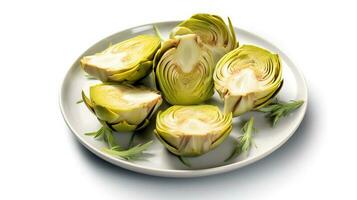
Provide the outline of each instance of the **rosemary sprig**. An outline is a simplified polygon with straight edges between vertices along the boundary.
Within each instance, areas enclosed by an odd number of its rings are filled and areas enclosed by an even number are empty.
[[[298,101],[292,101],[288,102],[276,101],[271,103],[264,107],[259,109],[258,111],[262,112],[267,113],[266,117],[270,119],[272,122],[273,128],[279,122],[281,118],[286,116],[293,111],[300,107],[304,102],[305,101],[300,100]]]
[[[118,148],[117,147],[109,148],[103,148],[103,151],[107,153],[112,155],[117,156],[126,160],[133,160],[139,157],[153,142],[154,141],[149,141],[149,142],[142,144],[137,145],[126,150],[118,150]]]
[[[255,129],[254,126],[254,118],[253,116],[245,123],[244,124],[242,128],[243,135],[238,138],[238,142],[235,148],[232,152],[230,156],[225,160],[225,162],[237,157],[243,153],[248,153],[252,144],[252,135]]]
[[[154,25],[153,28],[155,32],[155,34],[159,37],[161,41],[164,41],[165,39],[157,27],[157,26]]]
[[[83,103],[83,102],[82,98],[81,100],[79,100],[75,103],[78,104]]]
[[[129,149],[125,149],[119,145],[116,141],[112,131],[109,127],[103,126],[97,131],[88,133],[85,133],[85,135],[92,136],[95,138],[100,138],[104,140],[108,147],[104,148],[103,147],[103,151],[107,153],[118,157],[127,160],[132,160],[139,157],[153,142],[154,141],[150,141],[144,144],[140,144],[136,146],[132,147],[129,147]]]
[[[93,136],[95,138],[101,138],[104,134],[105,128],[103,127],[101,127],[98,131],[85,133],[85,135],[89,136]]]

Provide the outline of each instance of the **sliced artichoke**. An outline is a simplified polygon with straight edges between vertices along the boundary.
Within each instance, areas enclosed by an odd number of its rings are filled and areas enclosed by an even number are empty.
[[[172,39],[165,41],[157,53],[154,60],[154,71],[156,79],[157,88],[162,91],[164,98],[171,104],[178,104],[182,105],[197,104],[206,100],[212,96],[214,92],[213,80],[212,77],[215,64],[210,50],[205,47],[198,36],[194,34],[187,34],[189,35],[178,36]]]
[[[228,113],[232,112],[235,117],[248,111],[258,109],[267,104],[278,92],[283,85],[282,71],[279,56],[259,47],[248,45],[244,45],[226,54],[219,62],[218,62],[213,76],[216,90],[224,100],[224,112]]]
[[[195,14],[190,18],[182,22],[171,32],[170,37],[172,38],[178,35],[192,34],[193,33],[199,35],[202,40],[212,51],[216,62],[225,54],[234,49],[238,46],[234,29],[231,22],[228,17],[228,21],[229,25],[227,26],[221,17],[216,15],[204,14]]]
[[[160,40],[158,37],[149,35],[140,35],[111,46],[102,52],[89,56],[83,57],[80,61],[81,66],[85,72],[104,82],[111,81],[120,82],[133,83],[147,75],[152,71],[152,60],[157,50],[160,46]]]
[[[218,107],[210,105],[179,106],[175,105],[162,112],[160,110],[157,116],[155,133],[157,137],[164,145],[168,150],[174,154],[182,156],[196,156],[201,155],[211,150],[221,144],[230,133],[232,129],[232,113],[225,115],[220,111]]]
[[[87,106],[96,116],[102,124],[116,131],[130,131],[139,130],[145,127],[149,122],[149,120],[161,104],[162,100],[161,95],[157,92],[142,86],[136,87],[125,84],[121,85],[115,84],[110,84],[99,84],[90,87],[90,99],[82,91],[82,96],[83,100]]]

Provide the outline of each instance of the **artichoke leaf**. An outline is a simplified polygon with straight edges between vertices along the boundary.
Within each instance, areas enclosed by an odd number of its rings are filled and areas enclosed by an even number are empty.
[[[152,65],[152,61],[156,52],[161,45],[160,38],[150,35],[140,35],[110,46],[102,52],[96,54],[83,57],[80,61],[81,68],[90,75],[104,82],[112,81],[117,82],[133,83],[148,75],[151,71]]]
[[[81,92],[83,102],[84,102],[88,109],[93,113],[94,113],[93,106],[90,99],[85,95],[84,91]]]
[[[283,84],[282,71],[279,56],[259,47],[251,45],[244,45],[223,56],[217,64],[213,77],[215,85],[215,88],[224,101],[224,112],[227,113],[232,112],[235,117],[249,111],[258,109],[269,102],[280,90]]]
[[[130,124],[126,121],[122,121],[115,124],[112,124],[111,127],[113,129],[116,131],[121,132],[130,132],[136,130],[137,125],[134,125]]]
[[[230,19],[228,17],[228,27],[220,16],[208,14],[200,13],[202,14],[196,14],[192,16],[188,19],[182,22],[178,25],[173,30],[170,34],[170,37],[173,38],[178,35],[197,34],[201,38],[203,42],[212,52],[216,62],[225,54],[234,49],[239,45],[236,39],[235,32]]]
[[[184,105],[198,104],[210,98],[214,94],[212,76],[215,64],[210,50],[205,47],[197,35],[192,34],[190,35],[178,36],[163,43],[162,47],[157,53],[154,60],[154,64],[155,82],[157,87],[162,93],[166,101],[173,105],[177,104]]]
[[[198,156],[206,153],[213,149],[223,142],[225,138],[229,135],[232,129],[232,113],[225,115],[220,111],[218,107],[210,105],[203,105],[181,106],[176,105],[170,107],[164,111],[157,113],[155,134],[161,143],[172,153],[179,156]]]
[[[125,131],[125,132],[138,130],[144,128],[149,124],[149,120],[163,102],[159,92],[142,86],[134,86],[127,84],[105,83],[90,86],[90,98],[86,97],[82,91],[83,99],[89,109],[91,109],[101,123],[105,126],[115,131]]]

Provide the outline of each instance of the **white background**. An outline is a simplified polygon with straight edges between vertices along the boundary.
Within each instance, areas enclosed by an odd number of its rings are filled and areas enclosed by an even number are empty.
[[[298,1],[294,2],[282,1],[228,1],[222,0],[200,1],[140,1],[134,0],[116,1],[60,1],[56,2],[44,1],[9,1],[0,3],[0,116],[1,120],[0,157],[0,199],[189,199],[320,199],[324,198],[341,199],[356,199],[357,157],[356,105],[357,31],[357,6],[351,1]],[[234,25],[255,33],[272,42],[287,54],[305,74],[309,88],[309,107],[304,121],[294,136],[280,149],[266,158],[254,164],[229,173],[204,178],[188,179],[167,179],[138,174],[116,167],[94,156],[79,144],[64,123],[58,105],[58,96],[61,82],[66,72],[77,57],[92,44],[107,36],[124,29],[143,24],[160,21],[184,19],[197,12],[206,12],[218,14],[223,17],[230,16]]]

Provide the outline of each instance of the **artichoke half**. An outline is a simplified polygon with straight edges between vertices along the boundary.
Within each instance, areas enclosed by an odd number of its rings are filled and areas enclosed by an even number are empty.
[[[111,81],[120,82],[133,83],[149,74],[152,70],[152,60],[157,50],[160,46],[160,40],[158,37],[149,35],[140,35],[111,46],[100,53],[84,57],[80,60],[80,64],[84,71],[98,79],[104,82]]]
[[[232,113],[225,115],[220,111],[218,107],[210,105],[203,105],[181,106],[175,105],[162,112],[159,110],[156,121],[156,130],[154,131],[157,137],[171,153],[181,156],[198,156],[207,152],[221,144],[230,133],[232,129]]]
[[[214,81],[216,90],[224,100],[224,112],[228,113],[232,112],[235,117],[251,110],[255,110],[260,108],[267,104],[279,91],[283,84],[282,71],[279,56],[261,48],[251,45],[244,45],[230,52],[220,59],[220,60],[217,64],[214,74]]]
[[[161,91],[165,99],[171,104],[187,105],[200,103],[208,99],[213,95],[214,91],[213,79],[212,78],[215,64],[210,50],[205,47],[200,39],[200,37],[194,34],[187,34],[189,35],[177,36],[164,42],[156,53],[154,61],[154,73],[155,75],[157,88]]]
[[[176,27],[172,31],[169,37],[173,38],[178,35],[195,34],[199,35],[204,44],[206,44],[213,53],[216,62],[225,54],[234,49],[238,46],[234,29],[231,22],[229,18],[228,19],[229,24],[227,26],[222,18],[216,15],[204,14],[195,14],[190,18],[182,22]]]
[[[161,95],[157,92],[142,86],[136,87],[126,84],[120,85],[107,83],[105,84],[99,84],[90,87],[90,98],[88,98],[82,90],[82,96],[83,100],[87,106],[96,116],[103,125],[108,127],[115,131],[129,131],[140,130],[149,124],[149,120],[161,104],[162,100]]]

